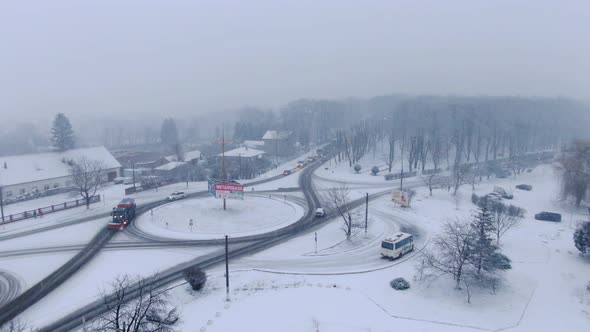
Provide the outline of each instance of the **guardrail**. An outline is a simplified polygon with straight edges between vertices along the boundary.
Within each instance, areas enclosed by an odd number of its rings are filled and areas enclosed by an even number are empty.
[[[70,201],[49,206],[38,208],[31,210],[27,210],[23,212],[15,214],[12,214],[5,216],[3,222],[0,219],[0,223],[4,224],[21,220],[40,217],[46,214],[52,213],[73,208],[86,205],[86,199],[78,199]],[[89,204],[96,203],[101,201],[100,195],[94,195],[89,198]]]

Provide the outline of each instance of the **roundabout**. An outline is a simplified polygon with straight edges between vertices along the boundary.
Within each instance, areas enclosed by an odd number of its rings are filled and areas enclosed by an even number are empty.
[[[162,238],[188,240],[203,240],[222,239],[226,235],[233,237],[239,237],[255,235],[269,232],[283,228],[298,221],[305,214],[306,208],[294,202],[291,198],[284,195],[246,195],[243,200],[227,200],[226,210],[223,210],[222,201],[211,197],[196,199],[189,199],[176,201],[163,205],[141,215],[134,222],[137,229],[146,234]]]
[[[7,271],[0,270],[0,306],[7,303],[13,299],[18,296],[21,291],[21,285],[20,281],[16,276],[12,274]]]

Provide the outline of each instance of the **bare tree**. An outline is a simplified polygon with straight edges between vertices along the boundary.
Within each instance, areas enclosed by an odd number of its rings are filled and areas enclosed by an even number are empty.
[[[501,204],[493,204],[491,207],[491,223],[493,228],[493,232],[496,238],[496,242],[499,246],[500,242],[500,239],[506,232],[520,224],[520,217],[512,216],[507,213],[505,205]]]
[[[428,187],[429,191],[429,195],[432,196],[433,189],[439,186],[443,183],[443,178],[440,173],[433,169],[432,173],[424,175],[421,178],[425,185]]]
[[[453,195],[455,196],[460,186],[464,184],[469,180],[469,176],[471,169],[470,165],[464,164],[459,164],[461,165],[456,165],[453,167],[452,178],[452,182],[454,189]]]
[[[27,324],[22,322],[22,321],[17,320],[13,320],[9,322],[2,326],[0,326],[0,332],[23,332],[32,331],[34,330],[27,325]]]
[[[72,178],[74,185],[81,197],[85,199],[87,208],[89,208],[90,202],[90,198],[95,195],[98,190],[104,183],[106,179],[105,166],[101,161],[89,159],[85,157],[81,157],[76,160],[69,163],[70,165],[69,173]]]
[[[102,291],[104,304],[107,309],[106,313],[102,315],[94,322],[93,331],[108,332],[173,332],[172,326],[178,321],[178,316],[175,308],[170,309],[170,304],[164,293],[159,291],[148,285],[142,279],[137,279],[124,275],[116,278],[112,284],[112,292]]]
[[[391,173],[392,169],[392,165],[394,161],[395,157],[395,141],[396,143],[395,133],[393,129],[391,129],[388,135],[388,147],[389,147],[387,156],[388,172]]]
[[[575,200],[576,206],[580,206],[581,201],[585,198],[590,182],[590,142],[582,141],[576,141],[570,146],[563,149],[561,158],[559,160],[559,166],[556,168],[561,172],[562,188],[562,193],[564,197],[572,196]]]
[[[427,271],[427,277],[434,278],[444,275],[452,275],[456,283],[456,288],[460,290],[460,285],[464,278],[468,278],[472,276],[469,264],[469,260],[472,254],[472,250],[475,239],[475,235],[471,226],[464,222],[457,220],[452,221],[448,221],[443,224],[443,232],[434,238],[434,248],[428,249],[423,251],[424,261],[424,267]]]
[[[345,232],[347,239],[350,239],[352,234],[352,229],[360,227],[360,224],[355,222],[355,216],[350,206],[351,201],[349,197],[350,191],[346,185],[342,185],[339,187],[334,187],[330,189],[327,193],[327,199],[331,208],[335,210],[342,218],[344,223],[343,227],[343,231]]]

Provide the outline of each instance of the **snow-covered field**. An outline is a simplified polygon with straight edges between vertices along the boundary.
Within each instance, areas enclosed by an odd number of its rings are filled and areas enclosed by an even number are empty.
[[[223,210],[222,200],[211,197],[196,199],[181,200],[163,205],[141,216],[135,221],[138,228],[148,233],[167,238],[188,239],[219,239],[227,235],[235,237],[264,233],[285,227],[301,218],[304,214],[304,207],[294,203],[282,195],[269,196],[255,195],[245,195],[244,200],[226,200],[226,210]]]
[[[551,168],[547,165],[516,179],[504,179],[478,185],[475,192],[484,193],[491,191],[495,183],[511,188],[515,182],[533,184],[532,192],[514,190],[513,204],[528,210],[519,227],[510,231],[503,240],[502,251],[513,259],[513,268],[505,274],[505,280],[495,295],[489,290],[474,289],[470,305],[464,290],[454,290],[452,280],[442,278],[432,283],[419,282],[416,266],[420,262],[418,254],[401,263],[368,272],[367,264],[378,252],[359,248],[349,252],[350,247],[344,247],[323,257],[314,254],[314,233],[308,233],[261,253],[234,262],[231,283],[231,301],[226,303],[222,271],[218,268],[210,272],[210,283],[202,294],[193,294],[186,285],[178,285],[171,293],[183,316],[182,331],[317,331],[396,331],[400,329],[423,331],[497,331],[501,330],[518,331],[586,330],[590,328],[590,294],[584,287],[590,280],[590,259],[579,256],[573,244],[572,235],[576,218],[587,218],[576,214],[567,214],[572,210],[557,200],[558,184]],[[467,218],[475,207],[470,201],[471,187],[465,185],[457,200],[445,191],[435,191],[431,198],[425,189],[419,189],[411,208],[405,209],[393,206],[386,196],[371,202],[371,212],[374,216],[372,235],[368,236],[364,247],[380,245],[371,242],[381,234],[379,226],[389,214],[395,227],[416,227],[424,241],[438,231],[445,218]],[[337,243],[344,236],[339,227],[340,221],[336,220],[318,229],[318,254]],[[534,220],[533,215],[542,209],[560,212],[565,216],[562,224]],[[387,282],[396,277],[404,277],[412,283],[412,289],[403,292],[392,290]],[[334,274],[335,269],[325,258],[346,264],[351,273]],[[365,257],[354,255],[357,251],[363,252]],[[399,220],[407,221],[407,225],[397,224]],[[363,232],[357,240],[363,242]]]
[[[418,188],[410,209],[393,205],[387,193],[370,200],[368,230],[356,229],[351,240],[345,240],[341,219],[331,220],[262,252],[234,260],[230,264],[231,301],[225,301],[223,266],[218,266],[208,271],[209,280],[204,292],[194,293],[180,280],[168,292],[183,320],[177,328],[182,331],[395,331],[402,329],[421,331],[520,331],[585,330],[590,328],[590,293],[585,288],[590,279],[590,258],[581,257],[573,245],[572,235],[578,220],[587,220],[586,210],[573,208],[559,199],[559,184],[551,166],[544,166],[515,178],[485,180],[474,189],[465,184],[455,197],[445,190],[436,190],[431,198],[425,188]],[[444,220],[470,217],[476,207],[469,201],[472,191],[479,195],[491,192],[496,184],[514,192],[514,199],[505,201],[528,210],[519,226],[508,233],[502,240],[502,251],[512,259],[512,269],[505,273],[503,282],[494,293],[489,289],[473,288],[469,304],[465,290],[455,290],[453,281],[445,277],[430,282],[420,281],[418,266],[421,261],[419,253],[439,231]],[[193,239],[217,237],[229,232],[233,236],[257,233],[286,226],[304,214],[304,209],[280,194],[261,195],[250,191],[243,201],[228,201],[229,211],[222,212],[221,201],[210,198],[184,200],[164,205],[137,220],[141,229],[160,236]],[[99,291],[119,274],[125,273],[146,276],[213,250],[188,248],[103,251],[77,274],[54,292],[21,315],[22,319],[38,327],[98,297]],[[380,240],[400,231],[416,234],[416,249],[399,260],[392,261],[380,259]],[[35,281],[31,274],[46,275],[39,267],[44,255],[0,260],[2,270],[13,272],[27,284]],[[356,182],[356,175],[351,177],[350,194],[352,199],[389,190],[397,185],[372,187],[365,181]],[[51,245],[70,242],[68,235],[46,232],[33,240]],[[563,222],[557,223],[534,220],[534,214],[543,210],[563,213]],[[405,291],[394,291],[388,282],[398,276],[410,281],[412,287]],[[71,254],[47,254],[47,263],[55,267],[66,260]],[[315,179],[314,186],[321,194],[337,184],[328,180]],[[86,228],[67,227],[86,238],[94,232],[97,222]],[[2,249],[27,247],[11,240],[0,244]],[[278,181],[282,187],[294,183],[297,178],[294,174]],[[534,189],[530,192],[513,189],[519,183],[532,184]],[[364,205],[355,210],[356,218],[364,221]],[[192,217],[194,222],[192,233],[187,221]],[[408,184],[419,185],[421,180],[408,180]],[[125,240],[122,232],[114,241]]]
[[[170,249],[159,249],[102,251],[70,279],[40,301],[19,316],[21,320],[27,322],[36,327],[41,327],[60,317],[64,316],[74,310],[99,298],[103,290],[110,291],[110,285],[116,277],[125,275],[143,277],[147,277],[165,269],[208,253],[215,249],[200,248]],[[29,271],[19,266],[19,271],[24,274],[34,274],[33,265]]]

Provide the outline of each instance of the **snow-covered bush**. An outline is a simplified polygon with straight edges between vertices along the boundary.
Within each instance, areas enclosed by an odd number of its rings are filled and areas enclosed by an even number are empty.
[[[377,166],[373,166],[371,169],[371,171],[372,175],[376,176],[379,172],[379,167]]]
[[[590,222],[585,222],[578,226],[578,227],[574,234],[574,243],[576,248],[583,254],[590,253]],[[590,288],[590,283],[589,286]]]
[[[390,285],[393,289],[400,290],[405,290],[410,288],[410,285],[408,281],[407,281],[403,278],[397,278],[390,281]]]
[[[491,255],[490,260],[490,265],[500,270],[507,270],[511,269],[511,260],[505,255],[501,253],[497,252]]]
[[[394,178],[394,174],[392,173],[388,173],[384,175],[385,180],[388,181],[393,180]]]
[[[524,217],[526,210],[523,210],[525,209],[513,205],[509,205],[507,209],[507,214],[511,216],[518,217]]]
[[[471,198],[472,203],[476,205],[479,205],[479,197],[474,193],[472,193]]]
[[[183,276],[186,281],[190,284],[193,290],[200,291],[204,286],[207,280],[207,277],[204,271],[197,267],[193,266],[194,267],[190,267],[183,271]]]
[[[355,164],[353,170],[354,168],[354,171],[358,174],[360,172],[361,168],[362,168],[360,164]]]

